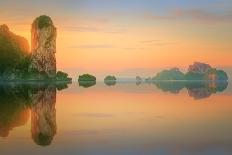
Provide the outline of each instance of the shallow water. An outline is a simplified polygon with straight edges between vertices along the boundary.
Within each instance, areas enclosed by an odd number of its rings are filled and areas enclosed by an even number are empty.
[[[194,84],[188,85],[168,83],[159,84],[133,83],[119,83],[108,86],[100,82],[95,85],[80,86],[76,83],[70,84],[66,90],[66,86],[42,85],[21,85],[10,84],[0,85],[0,154],[28,154],[39,155],[43,154],[54,155],[61,154],[102,155],[152,155],[156,154],[169,155],[197,155],[228,155],[232,154],[232,88],[231,84],[215,88],[215,85],[202,85]]]

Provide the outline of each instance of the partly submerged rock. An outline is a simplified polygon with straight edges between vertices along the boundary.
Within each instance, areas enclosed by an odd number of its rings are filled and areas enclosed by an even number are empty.
[[[142,82],[142,78],[140,76],[136,76],[136,85],[140,85]]]
[[[96,81],[96,77],[92,75],[88,74],[82,74],[84,75],[80,75],[78,79],[78,81]]]
[[[106,76],[104,80],[104,83],[108,86],[112,86],[116,85],[117,79],[115,76],[109,76],[111,75],[107,76]]]
[[[104,80],[105,81],[116,81],[117,80],[115,76],[114,76],[109,75],[105,77]]]

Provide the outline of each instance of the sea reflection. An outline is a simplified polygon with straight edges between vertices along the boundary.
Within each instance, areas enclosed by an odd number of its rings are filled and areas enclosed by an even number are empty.
[[[191,81],[193,82],[185,81],[179,81],[181,82],[175,81],[156,81],[152,83],[158,87],[156,88],[158,88],[165,92],[169,92],[175,94],[179,94],[182,89],[185,88],[189,91],[188,92],[189,96],[194,98],[195,99],[203,99],[209,97],[213,94],[214,94],[218,92],[222,92],[227,89],[228,83],[227,81]]]
[[[89,88],[89,85],[79,87],[77,83],[71,85],[63,84],[43,83],[17,84],[13,83],[0,85],[0,137],[0,146],[1,154],[65,154],[162,154],[166,155],[171,154],[202,154],[211,155],[214,150],[218,151],[222,155],[231,154],[232,135],[230,134],[232,129],[231,118],[232,111],[231,104],[231,85],[226,82],[215,83],[205,82],[158,82],[151,84],[142,83],[138,86],[135,82],[118,82],[112,87],[108,87],[105,83],[101,82],[95,83],[93,87]],[[191,98],[199,99],[204,97],[204,100],[195,100]],[[211,95],[223,91],[225,92],[215,95]],[[59,91],[65,88],[69,88],[63,91]]]
[[[68,83],[28,83],[24,84],[18,83],[9,83],[5,84],[0,84],[0,137],[7,137],[12,129],[19,126],[25,125],[29,119],[31,110],[31,132],[32,138],[36,144],[43,146],[50,145],[55,135],[57,130],[56,119],[56,111],[55,107],[56,101],[56,91],[68,88]]]
[[[116,81],[114,80],[109,80],[107,81],[107,80],[103,82],[108,86],[112,86],[116,85]]]
[[[78,82],[80,87],[88,88],[93,86],[96,85],[96,81],[80,81]]]

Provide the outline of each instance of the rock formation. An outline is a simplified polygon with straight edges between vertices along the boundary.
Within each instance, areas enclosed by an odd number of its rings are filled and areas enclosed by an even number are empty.
[[[15,48],[21,49],[22,53],[27,54],[29,53],[29,44],[27,40],[25,38],[15,34],[14,33],[10,31],[9,27],[7,25],[3,24],[4,25],[0,25],[0,37],[2,42],[3,40],[3,38],[7,41],[13,46],[14,44]],[[5,47],[8,44],[4,44]],[[0,43],[3,45],[3,42]]]
[[[189,66],[188,71],[188,72],[201,74],[205,74],[208,70],[212,68],[210,65],[203,63],[199,62],[195,62],[194,64]]]
[[[29,44],[27,40],[23,37],[17,35],[10,31],[7,25],[1,25],[0,28],[0,76],[2,76],[6,74],[16,73],[17,71],[15,70],[20,68],[20,64],[22,64],[24,58],[28,55],[29,55]]]
[[[228,79],[227,73],[222,70],[218,70],[215,68],[213,68],[209,65],[204,63],[196,62],[194,64],[189,66],[188,71],[185,76],[186,80],[198,80],[215,81],[227,81]]]
[[[184,80],[185,78],[184,72],[183,74],[178,68],[173,68],[169,70],[164,70],[156,75],[156,76],[151,79],[153,80]]]
[[[30,70],[35,70],[41,73],[45,73],[47,74],[49,78],[54,78],[56,75],[56,59],[55,55],[56,51],[56,43],[57,31],[55,26],[54,26],[52,21],[50,17],[44,15],[35,19],[32,25],[31,32],[31,48],[32,54]]]
[[[142,82],[142,78],[140,76],[136,76],[136,85],[140,85]]]
[[[104,83],[109,86],[112,86],[116,84],[117,80],[118,79],[114,76],[109,75],[104,78]]]

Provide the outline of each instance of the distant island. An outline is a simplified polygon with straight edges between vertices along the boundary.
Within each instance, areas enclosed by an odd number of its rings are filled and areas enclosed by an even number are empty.
[[[86,88],[93,86],[96,84],[96,77],[92,75],[88,74],[82,74],[84,75],[80,75],[78,79],[79,86]]]
[[[10,31],[7,25],[1,25],[0,28],[0,81],[69,81],[69,83],[72,79],[68,77],[68,74],[60,71],[57,72],[56,65],[56,59],[55,55],[56,51],[56,39],[57,33],[56,28],[53,23],[50,17],[44,15],[39,17],[38,17],[33,21],[31,29],[31,51],[29,48],[29,44],[27,40],[23,37],[17,35]]]
[[[117,78],[115,76],[109,75],[104,78],[104,83],[109,86],[112,86],[116,84],[117,80]]]
[[[136,85],[140,85],[142,82],[142,78],[140,76],[136,76]]]
[[[156,81],[165,80],[170,81],[168,80],[178,81],[182,80],[193,81],[228,81],[228,77],[225,71],[214,68],[207,64],[199,62],[196,62],[192,65],[190,65],[186,74],[182,73],[178,68],[174,68],[169,70],[164,70],[156,75],[155,77],[151,78],[147,78],[147,82],[152,81]]]
[[[82,74],[84,75],[80,75],[78,79],[79,83],[80,81],[84,82],[82,81],[86,82],[85,81],[87,82],[96,81],[96,77],[92,75],[88,74]]]

